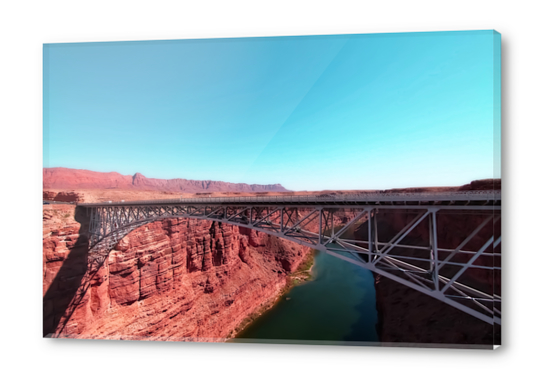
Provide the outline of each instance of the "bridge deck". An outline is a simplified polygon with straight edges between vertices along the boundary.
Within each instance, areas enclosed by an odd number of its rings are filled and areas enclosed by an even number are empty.
[[[249,205],[271,205],[343,207],[376,205],[380,207],[388,205],[399,205],[410,206],[423,205],[427,206],[434,205],[450,207],[481,206],[500,207],[501,201],[501,191],[466,191],[464,192],[433,192],[411,193],[368,193],[340,196],[325,195],[309,196],[259,196],[191,198],[163,199],[93,203],[79,203],[78,206],[89,207],[140,205],[175,205],[179,204],[239,205],[245,204]]]

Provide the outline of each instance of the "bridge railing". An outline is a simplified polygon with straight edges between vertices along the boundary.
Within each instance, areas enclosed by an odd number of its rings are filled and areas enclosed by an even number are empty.
[[[362,202],[395,201],[478,201],[497,201],[501,199],[501,191],[463,191],[461,192],[427,192],[407,193],[385,192],[370,192],[351,195],[326,195],[326,194],[314,196],[293,195],[287,196],[252,196],[228,197],[175,198],[132,201],[115,201],[96,203],[79,203],[80,206],[125,205],[166,204],[185,204],[238,203],[320,203],[324,204],[335,203]]]

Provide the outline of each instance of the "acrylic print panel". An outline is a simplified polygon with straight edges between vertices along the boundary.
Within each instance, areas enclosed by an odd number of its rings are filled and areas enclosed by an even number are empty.
[[[43,294],[43,332],[46,337],[61,338],[400,346],[490,348],[500,344],[500,35],[493,31],[444,32],[56,44],[44,45]]]

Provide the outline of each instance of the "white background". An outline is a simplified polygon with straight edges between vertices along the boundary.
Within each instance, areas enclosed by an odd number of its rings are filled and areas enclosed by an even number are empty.
[[[539,11],[535,1],[428,1],[414,0],[355,2],[351,1],[193,1],[48,1],[4,1],[0,7],[0,96],[1,212],[0,301],[1,333],[0,371],[4,378],[21,377],[51,378],[56,377],[100,378],[107,377],[248,377],[395,377],[533,377],[540,374],[538,343],[541,338],[539,280],[542,248],[534,242],[541,232],[541,208],[534,201],[539,199],[542,125],[540,120],[541,96]],[[496,351],[261,345],[247,345],[61,340],[41,339],[41,204],[42,132],[41,105],[42,43],[257,36],[459,30],[494,29],[502,33],[503,103],[503,151],[504,283],[505,312],[503,334],[504,346]]]

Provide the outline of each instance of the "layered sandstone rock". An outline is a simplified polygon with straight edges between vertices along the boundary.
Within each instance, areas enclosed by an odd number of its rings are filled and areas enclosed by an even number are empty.
[[[75,221],[75,205],[52,204],[44,206],[43,215],[43,322],[44,334],[51,333],[58,323],[63,312],[66,308],[73,297],[86,271],[87,265],[87,250],[88,240],[85,234],[79,235],[81,224]]]
[[[219,181],[203,180],[171,179],[156,179],[148,178],[139,173],[132,175],[122,175],[116,172],[104,173],[86,170],[63,168],[43,168],[43,188],[46,189],[107,189],[140,190],[165,191],[195,193],[203,191],[210,192],[238,191],[240,192],[273,191],[278,192],[287,191],[282,185],[278,184],[261,185],[257,184],[231,183]]]
[[[85,201],[84,195],[78,192],[72,191],[43,191],[43,198],[44,200],[64,202],[71,202],[76,203]]]
[[[56,240],[53,234],[44,239],[44,288],[45,324],[50,327],[44,334],[62,331],[61,335],[78,338],[185,340],[210,341],[224,340],[248,316],[277,295],[286,284],[287,274],[296,269],[308,252],[306,248],[260,233],[214,222],[179,219],[168,219],[143,226],[122,239],[110,254],[102,267],[92,279],[91,285],[80,304],[64,326],[60,319],[66,311],[69,296],[80,283],[80,271],[76,268],[81,262],[74,261],[72,280],[57,281],[71,285],[71,292],[61,288],[51,280],[55,272],[67,271],[66,262],[71,253],[65,241],[77,239],[74,228],[66,230],[62,240]]]
[[[274,298],[286,284],[287,273],[294,271],[309,249],[252,230],[209,222],[175,219],[156,222],[139,228],[119,242],[93,280],[82,301],[66,323],[61,322],[85,274],[87,262],[87,238],[74,220],[74,206],[44,206],[44,335],[61,331],[61,335],[82,338],[188,340],[212,341],[223,340],[249,315],[270,299]],[[395,282],[376,277],[377,304],[380,315],[380,334],[383,342],[451,343],[491,343],[493,336],[491,327],[466,314]],[[472,230],[472,226],[462,224],[450,216],[439,221],[439,246],[457,246],[462,238],[458,232]],[[398,232],[411,216],[392,212],[386,220],[387,225],[379,224],[379,234]],[[354,216],[350,211],[334,214],[335,225],[348,222]],[[495,187],[495,182],[472,183],[462,190]],[[411,237],[426,242],[428,238],[423,228],[412,232]],[[489,280],[475,274],[471,280]],[[312,223],[307,229],[316,231],[317,223]]]

